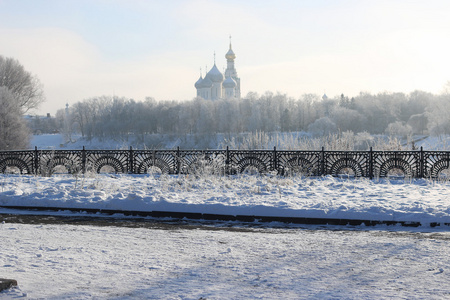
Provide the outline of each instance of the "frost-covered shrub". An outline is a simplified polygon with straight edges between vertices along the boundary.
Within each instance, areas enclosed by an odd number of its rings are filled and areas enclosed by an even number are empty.
[[[221,176],[225,174],[225,157],[221,155],[216,155],[218,156],[210,157],[204,156],[200,156],[193,161],[189,166],[187,166],[185,171],[189,174],[194,176],[198,178],[206,176],[217,175]]]
[[[368,150],[372,147],[377,150],[398,150],[403,149],[402,142],[398,137],[382,135],[374,136],[367,132],[363,132],[355,133],[350,131],[339,133],[335,133],[317,137],[313,137],[305,133],[266,133],[262,132],[254,133],[250,133],[244,137],[233,137],[229,140],[225,139],[222,143],[219,144],[219,149],[223,149],[227,147],[238,150],[271,149],[275,147],[278,150],[295,150],[314,151],[321,150],[323,146],[325,150],[331,151],[335,150],[339,151]]]
[[[399,121],[395,121],[397,122],[390,123],[386,129],[386,133],[392,136],[398,136],[406,138],[408,136],[412,134],[412,127]]]

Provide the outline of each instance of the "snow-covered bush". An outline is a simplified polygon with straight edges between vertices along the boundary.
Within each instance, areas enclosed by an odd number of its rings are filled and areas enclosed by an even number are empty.
[[[403,123],[399,121],[395,121],[397,122],[390,123],[386,129],[386,133],[392,136],[397,136],[405,138],[412,134],[412,130],[411,126],[407,124],[403,124]]]

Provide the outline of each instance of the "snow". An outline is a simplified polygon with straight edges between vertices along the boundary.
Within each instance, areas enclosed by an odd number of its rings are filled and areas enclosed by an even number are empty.
[[[84,147],[91,150],[102,149],[127,149],[131,146],[136,149],[144,148],[141,145],[133,140],[135,139],[130,137],[129,141],[119,140],[115,141],[110,139],[99,140],[97,137],[90,140],[85,139],[79,134],[73,134],[70,141],[66,141],[62,134],[43,134],[33,136],[30,143],[32,150],[36,147],[41,150],[46,150],[50,149],[60,150],[71,149],[78,150]],[[422,147],[426,151],[447,151],[450,147],[450,136],[442,135],[444,136],[414,136],[416,150]],[[283,148],[292,149],[292,139],[296,139],[310,135],[305,132],[295,132],[288,134],[281,134],[275,139],[279,142],[278,144],[268,143],[267,149],[273,149],[273,145],[282,150]],[[181,141],[178,136],[167,136],[156,134],[151,135],[157,143],[158,148],[173,149],[180,145]],[[230,144],[230,149],[237,146],[236,137],[229,140],[223,134],[217,134],[214,141],[208,141],[209,148],[221,149],[225,145]],[[186,138],[189,140],[187,144],[195,146],[196,144],[194,136]],[[405,149],[409,149],[406,139],[401,141]],[[375,136],[381,139],[384,136]],[[318,145],[320,150],[323,145]],[[211,140],[211,135],[207,137]],[[287,140],[282,142],[283,138]],[[376,146],[373,150],[377,150]],[[241,135],[240,139],[244,138]]]
[[[223,177],[206,174],[202,176],[160,176],[156,174],[132,175],[84,174],[75,176],[69,175],[60,175],[49,177],[6,175],[0,175],[0,205],[21,205],[68,208],[149,211],[171,211],[216,214],[348,219],[391,221],[419,222],[423,225],[434,223],[450,223],[449,194],[450,196],[449,182],[423,179],[346,179],[330,177],[314,178],[240,175],[236,176]],[[59,133],[34,136],[32,143],[40,149],[59,147],[64,139]],[[417,146],[442,146],[447,143],[447,137],[424,137]],[[111,140],[103,141],[91,140],[88,149],[104,146],[117,149],[122,146]],[[74,143],[64,146],[73,149],[82,148],[83,138],[72,136]]]
[[[368,299],[399,298],[446,299],[450,294],[448,284],[450,269],[450,233],[446,225],[430,228],[429,222],[450,223],[449,183],[424,180],[383,180],[262,176],[199,177],[184,176],[88,174],[84,176],[58,175],[47,177],[0,175],[0,205],[21,205],[136,210],[160,210],[204,213],[345,218],[420,221],[423,225],[418,228],[380,225],[372,227],[330,226],[326,227],[272,224],[254,227],[238,222],[210,222],[190,230],[177,226],[141,228],[138,224],[133,228],[119,226],[26,224],[3,222],[0,226],[0,277],[16,279],[20,286],[0,293],[0,300],[27,297],[33,299],[257,299],[288,299],[311,298]],[[0,217],[18,212],[0,208]],[[63,211],[55,214],[71,216],[75,214]]]
[[[429,136],[420,141],[416,143],[416,147],[423,147],[424,150],[435,151],[441,151],[450,149],[449,144],[450,146],[450,136]]]
[[[62,134],[44,134],[40,135],[33,135],[30,144],[32,150],[36,147],[40,150],[64,150],[68,149],[79,150],[84,146],[88,149],[117,149],[121,148],[128,149],[129,146],[119,142],[111,140],[105,140],[101,141],[95,138],[89,141],[85,139],[79,134],[73,134],[70,139],[70,141],[67,141]]]
[[[450,264],[449,233],[390,232],[374,230],[323,230],[319,228],[218,228],[204,228],[183,230],[176,227],[160,228],[131,228],[110,226],[44,225],[12,224],[0,224],[0,268],[2,276],[19,280],[19,287],[0,293],[0,299],[15,299],[25,297],[32,299],[308,299],[444,299],[449,296]]]
[[[0,206],[16,205],[61,207],[62,212],[45,214],[77,216],[63,208],[151,211],[171,211],[219,214],[358,219],[420,222],[422,226],[415,228],[380,225],[372,227],[360,226],[306,226],[270,223],[265,225],[234,222],[199,222],[189,227],[172,224],[161,225],[150,218],[140,219],[129,217],[135,226],[106,225],[94,222],[90,225],[50,224],[22,224],[8,221],[7,214],[21,212],[0,208],[0,278],[17,279],[19,286],[0,293],[0,299],[262,299],[385,299],[389,298],[444,299],[449,297],[450,255],[450,227],[443,223],[450,223],[450,182],[421,179],[350,179],[327,176],[316,178],[244,175],[232,176],[170,176],[154,174],[138,175],[88,174],[82,175],[57,174],[50,177],[24,176],[9,174],[0,175]],[[89,218],[107,216],[82,214]],[[436,227],[431,227],[430,223],[441,223]]]
[[[292,217],[323,218],[418,222],[425,226],[431,223],[450,223],[450,183],[446,181],[435,181],[423,179],[400,180],[378,179],[380,180],[335,178],[330,176],[315,178],[244,175],[232,176],[187,176],[142,175],[89,174],[83,175],[56,175],[49,177],[10,175],[0,175],[0,206],[28,206],[91,209],[141,211],[167,211],[211,214]]]
[[[43,134],[41,135],[33,135],[30,142],[31,147],[33,150],[35,146],[36,147],[41,150],[46,149],[59,149],[61,145],[64,145],[64,139],[62,135],[60,134]]]

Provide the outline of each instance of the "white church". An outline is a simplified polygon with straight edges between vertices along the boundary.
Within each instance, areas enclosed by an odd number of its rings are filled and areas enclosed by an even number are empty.
[[[197,92],[197,96],[207,100],[215,100],[223,98],[240,98],[241,94],[240,91],[240,79],[237,74],[234,63],[236,56],[232,49],[231,40],[230,41],[229,49],[225,56],[227,60],[227,67],[224,75],[217,69],[215,62],[215,54],[214,57],[214,65],[208,73],[207,73],[203,79],[202,74],[195,84]]]

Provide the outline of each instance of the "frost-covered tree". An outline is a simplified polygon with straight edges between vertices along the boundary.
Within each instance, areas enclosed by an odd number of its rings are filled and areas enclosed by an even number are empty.
[[[133,133],[143,142],[148,134],[168,134],[184,140],[191,134],[197,135],[224,134],[230,141],[233,134],[239,139],[237,135],[260,132],[271,134],[277,132],[309,131],[315,135],[326,136],[330,133],[351,131],[356,135],[362,132],[381,134],[394,130],[398,132],[410,125],[414,133],[426,133],[427,129],[434,134],[450,133],[448,104],[450,101],[447,95],[436,96],[425,92],[416,91],[409,94],[384,92],[379,94],[361,93],[355,97],[339,96],[324,99],[314,94],[306,94],[297,99],[288,98],[285,94],[267,92],[262,95],[248,93],[246,97],[239,99],[219,99],[211,102],[197,97],[190,101],[159,101],[149,98],[142,102],[131,99],[104,96],[87,99],[73,105],[70,110],[73,121],[83,136],[90,138],[94,137],[103,138],[109,137],[127,139]]]
[[[13,94],[5,87],[0,87],[0,150],[8,150],[25,149],[29,147],[30,133],[25,120],[22,115],[22,111]]]
[[[338,129],[342,132],[349,131],[358,132],[362,130],[365,126],[364,125],[367,119],[360,113],[352,109],[340,106],[334,108],[330,118],[336,125]]]
[[[447,81],[445,85],[443,87],[442,94],[445,94],[443,95],[448,94],[446,95],[450,94],[450,81]]]
[[[313,123],[308,126],[308,131],[312,133],[315,136],[327,136],[338,131],[335,123],[330,120],[331,119],[327,117],[323,117],[319,119],[318,119]]]
[[[426,113],[428,120],[428,130],[432,135],[436,135],[450,134],[450,109],[448,104],[450,103],[450,94],[443,94],[434,101],[427,107]]]
[[[430,93],[417,90],[412,92],[408,95],[407,100],[401,103],[400,121],[406,122],[414,115],[419,115],[424,113],[426,109],[430,104],[434,100],[434,96]],[[391,100],[395,102],[395,99]]]
[[[26,71],[24,67],[16,59],[4,57],[0,55],[0,87],[5,87],[10,91],[22,112],[23,113],[38,107],[45,99],[41,83],[40,82],[37,77],[33,76],[30,72]]]
[[[412,133],[415,134],[424,134],[427,128],[428,119],[425,112],[420,114],[412,115],[409,119],[407,123],[412,129]]]

